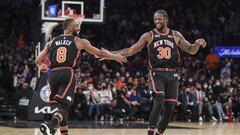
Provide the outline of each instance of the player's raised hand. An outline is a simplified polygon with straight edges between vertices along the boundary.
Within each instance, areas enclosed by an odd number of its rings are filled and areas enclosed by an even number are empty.
[[[203,47],[204,49],[206,46],[207,45],[205,40],[203,39],[197,39],[195,42],[195,44]]]

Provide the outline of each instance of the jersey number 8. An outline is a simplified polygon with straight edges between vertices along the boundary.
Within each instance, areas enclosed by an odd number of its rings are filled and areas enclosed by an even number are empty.
[[[56,58],[59,63],[62,63],[66,61],[66,57],[67,49],[65,47],[61,47],[57,49],[57,58]]]

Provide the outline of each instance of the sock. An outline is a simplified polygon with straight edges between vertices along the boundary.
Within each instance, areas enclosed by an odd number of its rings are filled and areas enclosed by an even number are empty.
[[[154,134],[156,130],[156,128],[150,128],[149,126],[148,131],[148,135],[154,135]]]
[[[54,129],[58,127],[58,125],[61,120],[58,115],[54,115],[54,116],[51,121],[51,125],[50,125],[52,129]]]

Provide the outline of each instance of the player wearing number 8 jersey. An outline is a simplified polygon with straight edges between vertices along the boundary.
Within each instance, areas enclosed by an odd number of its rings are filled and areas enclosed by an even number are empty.
[[[49,54],[50,54],[49,58],[51,62],[51,69],[55,68],[56,67],[71,67],[75,68],[77,60],[80,56],[80,49],[79,51],[74,41],[75,36],[71,35],[61,35],[53,39],[53,40],[51,45],[49,49]]]
[[[197,39],[194,44],[190,44],[178,31],[172,30],[167,26],[168,22],[168,17],[167,13],[163,10],[159,10],[154,13],[154,20],[155,28],[149,32],[144,33],[136,43],[129,48],[126,48],[118,51],[114,51],[114,53],[123,55],[124,56],[131,56],[142,50],[146,45],[148,50],[149,68],[149,80],[151,88],[153,91],[153,108],[150,114],[149,120],[148,135],[162,135],[167,127],[173,113],[175,106],[177,102],[178,92],[178,82],[177,67],[178,69],[180,59],[179,48],[191,54],[196,54],[200,46],[205,47],[206,43],[204,39]],[[160,115],[163,110],[163,116],[160,121]]]
[[[49,77],[49,83],[51,91],[50,99],[50,103],[54,103],[58,107],[58,111],[54,115],[50,123],[42,123],[40,129],[41,132],[45,135],[51,135],[55,133],[56,128],[60,126],[61,135],[68,135],[68,125],[67,121],[68,117],[68,112],[70,108],[73,101],[75,86],[75,82],[76,82],[74,74],[74,70],[77,61],[80,55],[80,50],[84,49],[88,52],[94,55],[95,57],[108,59],[115,60],[120,63],[126,62],[126,58],[118,54],[113,54],[108,51],[104,50],[100,50],[91,45],[88,40],[78,38],[77,34],[80,29],[77,23],[72,19],[68,19],[63,22],[63,26],[64,34],[57,37],[51,41],[46,44],[44,49],[36,59],[35,63],[42,72],[46,72],[48,69],[47,65],[43,64],[43,60],[49,55],[49,58],[51,62],[50,70],[51,68],[51,73]]]

